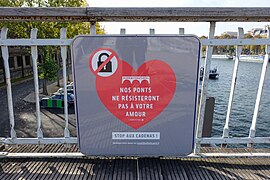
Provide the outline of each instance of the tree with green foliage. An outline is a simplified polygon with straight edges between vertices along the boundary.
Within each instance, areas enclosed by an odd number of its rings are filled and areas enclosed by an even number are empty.
[[[41,39],[50,38],[60,38],[60,29],[64,27],[67,29],[67,38],[72,38],[77,35],[82,34],[90,34],[90,22],[0,22],[0,28],[5,27],[9,28],[8,35],[9,38],[30,38],[30,33],[32,28],[38,28],[37,38],[43,38]],[[86,0],[0,0],[0,6],[11,7],[86,7],[87,5]],[[44,53],[48,51],[47,47],[38,47],[38,53],[41,60],[42,64],[45,63],[45,56],[47,55]],[[105,30],[101,27],[99,23],[96,23],[97,34],[105,34]],[[54,48],[53,52],[60,53],[59,46]],[[47,92],[46,86],[44,81],[43,86],[43,93]]]
[[[206,53],[206,46],[202,46],[201,51],[202,49],[202,51],[204,57]],[[205,39],[209,38],[208,37],[203,35],[204,36],[199,37],[200,40]]]
[[[226,53],[224,54],[234,55],[235,49],[237,47],[233,46],[215,46],[214,48],[214,52],[219,54],[223,54]],[[224,34],[214,37],[217,39],[233,39],[237,38],[235,36],[224,33]]]
[[[250,45],[250,49],[251,53],[256,55],[259,54],[264,54],[264,45]],[[258,35],[254,35],[253,38],[258,38],[256,39],[263,38],[262,36]]]
[[[60,69],[59,65],[56,63],[52,56],[52,51],[49,47],[45,53],[45,58],[43,63],[38,65],[39,78],[44,80],[43,81],[45,86],[46,87],[47,87],[47,82],[49,81],[53,81],[57,79],[58,72]],[[45,87],[45,92],[42,93],[47,94],[48,94],[48,91]]]
[[[90,30],[90,22],[1,22],[0,27],[5,27],[9,28],[8,37],[13,38],[29,38],[30,32],[32,28],[38,28],[38,38],[59,38],[60,34],[60,28],[67,28],[67,38],[72,38],[77,35],[82,34],[89,34]],[[86,0],[15,0],[17,1],[11,0],[0,0],[0,6],[9,7],[67,7],[86,7],[87,5]],[[105,30],[101,27],[99,23],[96,23],[97,34],[105,34]]]

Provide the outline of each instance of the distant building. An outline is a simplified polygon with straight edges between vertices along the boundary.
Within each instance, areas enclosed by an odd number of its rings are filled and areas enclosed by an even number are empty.
[[[32,63],[31,56],[27,50],[25,49],[21,49],[17,47],[11,47],[13,48],[9,48],[9,63],[11,79],[14,79],[28,76],[32,74]],[[4,62],[3,61],[2,55],[0,52],[0,83],[5,82]]]
[[[237,37],[237,32],[230,31],[226,31],[221,34],[223,35],[227,35]]]
[[[32,63],[32,59],[29,49],[16,47],[9,47],[9,61],[10,75],[12,80],[20,78],[22,78],[30,76],[33,74]],[[4,63],[1,51],[0,52],[0,83],[6,82],[5,81],[5,74]],[[58,58],[59,62],[56,63],[59,63],[61,65],[62,62],[60,57],[57,58],[57,55],[53,54],[54,59],[57,61]],[[71,61],[69,60],[70,58],[69,54],[68,56],[68,61],[67,59],[68,66],[72,66],[70,65]],[[38,63],[41,63],[41,55],[38,55]]]
[[[267,25],[263,28],[254,28],[248,31],[248,33],[254,36],[257,35],[263,36],[267,36],[267,31],[268,25]]]

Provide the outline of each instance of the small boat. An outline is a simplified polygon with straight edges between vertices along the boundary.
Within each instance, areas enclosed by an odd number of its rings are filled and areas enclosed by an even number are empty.
[[[210,69],[209,74],[209,79],[218,79],[219,77],[219,73],[217,71],[217,67],[213,68],[215,69]],[[204,67],[201,67],[200,70],[200,80],[204,79],[203,78],[204,72]]]
[[[244,62],[255,62],[262,63],[264,60],[264,56],[262,55],[240,55],[239,57],[239,61]],[[237,57],[234,57],[234,61],[235,59]]]
[[[228,54],[226,55],[227,59],[232,60],[234,59],[234,56]]]
[[[233,58],[233,56],[228,54],[213,54],[212,57],[212,59],[225,59],[232,60]]]

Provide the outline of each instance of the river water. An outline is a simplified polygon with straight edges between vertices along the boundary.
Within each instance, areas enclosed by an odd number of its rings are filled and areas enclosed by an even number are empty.
[[[230,133],[229,132],[230,137],[247,137],[249,133],[255,104],[259,81],[262,67],[262,63],[252,62],[239,62],[238,76],[235,91],[229,125]],[[211,67],[217,67],[220,75],[218,80],[209,80],[208,95],[215,97],[214,118],[213,123],[212,136],[218,137],[222,136],[224,126],[226,117],[229,96],[233,70],[234,64],[234,60],[220,59],[212,59],[211,63]],[[256,137],[265,136],[270,136],[270,95],[269,97],[270,89],[270,72],[268,71],[265,79],[265,83],[264,87],[257,121],[256,132]],[[259,145],[259,147],[269,147],[269,145]]]

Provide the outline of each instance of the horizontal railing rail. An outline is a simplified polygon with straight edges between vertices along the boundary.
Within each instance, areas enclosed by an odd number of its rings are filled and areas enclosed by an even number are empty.
[[[43,7],[45,8],[34,7],[30,8],[26,7],[22,8],[10,7],[0,7],[0,21],[71,21],[87,21],[110,22],[114,21],[119,22],[190,22],[209,22],[213,21],[218,22],[266,22],[270,20],[270,7],[253,7],[255,8],[247,7],[236,8],[230,7],[189,7],[177,8],[173,7],[163,8],[111,8],[95,7],[73,8],[61,8]]]
[[[56,137],[54,138],[1,138],[0,141],[1,143],[6,144],[12,145],[13,144],[73,144],[77,143],[77,137],[69,137],[68,139],[64,137]]]
[[[12,39],[8,39],[4,40],[0,40],[0,46],[30,46],[34,45],[41,46],[51,46],[49,45],[59,46],[63,45],[67,46],[71,45],[72,41],[72,39],[66,39],[64,40],[58,39]],[[201,39],[201,42],[202,46],[229,46],[234,45],[238,46],[251,45],[270,45],[270,40],[265,38],[261,39]],[[122,35],[114,35],[117,36],[124,36]]]

